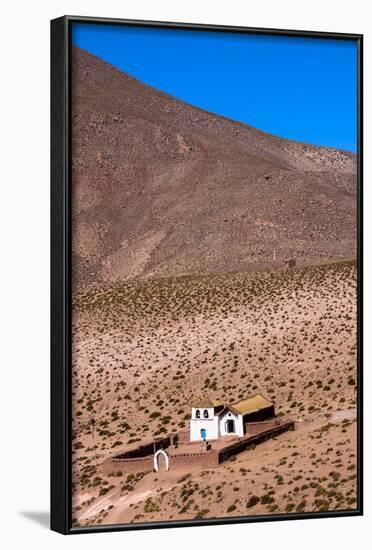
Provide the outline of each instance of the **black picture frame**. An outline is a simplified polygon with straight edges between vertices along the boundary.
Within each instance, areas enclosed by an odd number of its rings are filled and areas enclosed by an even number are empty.
[[[363,514],[363,291],[363,192],[362,188],[363,174],[363,35],[339,33],[273,29],[181,23],[70,16],[64,16],[51,21],[51,529],[62,534],[69,534],[161,528],[303,519],[354,516]],[[71,294],[71,65],[71,26],[73,22],[178,29],[185,29],[232,33],[251,33],[268,35],[356,41],[358,46],[358,110],[357,114],[358,130],[357,146],[358,162],[357,179],[358,183],[357,196],[358,227],[357,232],[358,303],[357,326],[357,412],[358,416],[357,439],[357,506],[355,510],[291,513],[244,517],[162,521],[145,523],[72,527],[71,492]]]

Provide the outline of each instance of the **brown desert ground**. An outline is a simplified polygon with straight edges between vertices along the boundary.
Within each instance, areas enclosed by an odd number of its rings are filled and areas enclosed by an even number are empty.
[[[74,407],[73,440],[74,518],[82,525],[166,519],[233,516],[287,512],[348,509],[356,507],[356,312],[356,270],[352,261],[285,271],[200,277],[193,276],[133,282],[78,294],[74,304]],[[174,471],[146,474],[103,475],[99,467],[103,461],[123,448],[167,432],[171,433],[187,426],[192,401],[206,394],[228,403],[257,392],[265,394],[275,403],[277,414],[291,416],[296,422],[296,429],[260,445],[211,470]],[[96,427],[93,434],[90,425],[92,418]],[[97,449],[95,457],[93,438]]]
[[[75,525],[86,525],[352,509],[356,507],[356,353],[356,156],[352,153],[286,140],[186,104],[144,84],[82,50],[73,47],[73,171],[73,520]],[[120,451],[159,436],[187,428],[193,400],[207,395],[228,404],[260,392],[274,402],[277,414],[292,417],[297,428],[250,449],[215,468],[132,474],[103,474],[102,462]],[[295,257],[297,267],[284,271],[284,260]]]

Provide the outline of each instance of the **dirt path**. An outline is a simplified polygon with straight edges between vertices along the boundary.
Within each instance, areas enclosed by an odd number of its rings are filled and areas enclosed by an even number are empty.
[[[120,496],[120,489],[116,488],[107,494],[104,498],[100,498],[86,508],[79,518],[79,522],[84,522],[101,511],[106,509],[111,505],[115,506],[110,515],[110,522],[116,522],[116,516],[121,514],[132,505],[142,501],[158,493],[161,486],[161,492],[166,492],[172,489],[176,484],[175,480],[182,476],[182,471],[162,473],[158,477],[159,485],[154,484],[153,475],[147,476],[137,484],[136,491],[134,494]]]
[[[121,511],[129,507],[130,504],[135,504],[157,492],[154,490],[147,490],[137,493],[133,495],[127,495],[120,497],[120,491],[116,489],[103,498],[97,501],[87,508],[78,520],[85,521],[99,512],[109,507],[110,505],[119,506]]]

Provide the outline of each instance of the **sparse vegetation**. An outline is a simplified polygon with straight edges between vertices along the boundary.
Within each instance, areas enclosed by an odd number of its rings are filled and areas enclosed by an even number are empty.
[[[74,341],[74,391],[76,408],[80,415],[74,415],[73,438],[74,491],[89,490],[102,499],[116,488],[121,496],[138,494],[144,476],[104,476],[96,474],[95,461],[101,462],[117,447],[131,445],[155,434],[163,434],[187,426],[189,402],[205,393],[228,402],[258,391],[274,397],[277,414],[314,422],[314,429],[301,435],[300,423],[293,437],[280,439],[280,446],[265,458],[265,444],[245,452],[258,457],[258,469],[251,472],[245,465],[245,453],[233,457],[215,473],[213,484],[208,471],[193,480],[190,473],[181,476],[174,489],[152,497],[145,510],[145,500],[128,508],[129,517],[156,519],[164,516],[170,508],[183,517],[204,517],[217,514],[273,513],[336,509],[342,506],[355,506],[355,477],[346,479],[355,463],[355,419],[332,420],[337,411],[352,410],[355,404],[355,355],[355,332],[345,316],[354,316],[355,268],[352,262],[257,276],[241,275],[155,280],[144,282],[132,282],[103,291],[83,294],[76,298]],[[87,506],[74,508],[74,516],[84,514]],[[256,493],[244,501],[239,496],[254,489]],[[94,442],[89,422],[93,417],[95,421]],[[226,333],[226,304],[231,305]],[[224,469],[229,467],[230,483],[226,483]],[[110,513],[107,509],[99,518],[104,522]],[[239,499],[219,509],[235,495]],[[277,337],[278,326],[285,336]]]
[[[147,87],[88,54],[73,48],[73,98],[72,134],[73,224],[73,367],[72,486],[74,523],[83,525],[179,519],[336,510],[356,507],[356,264],[352,260],[356,255],[356,160],[353,154],[281,139],[187,105]],[[258,391],[274,401],[278,416],[291,416],[296,422],[296,430],[251,448],[214,469],[196,468],[189,471],[130,474],[124,471],[105,473],[101,465],[107,457],[140,442],[188,428],[189,403],[207,394],[228,404]],[[289,255],[296,259],[297,268],[282,270]]]

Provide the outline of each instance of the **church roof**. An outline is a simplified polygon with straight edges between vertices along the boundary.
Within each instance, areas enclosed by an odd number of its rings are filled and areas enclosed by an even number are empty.
[[[243,415],[258,411],[272,406],[272,403],[260,394],[255,395],[249,398],[233,404],[229,407],[232,411],[237,413]]]
[[[214,408],[222,406],[222,403],[218,401],[207,396],[196,401],[193,405],[193,407],[198,408]]]

